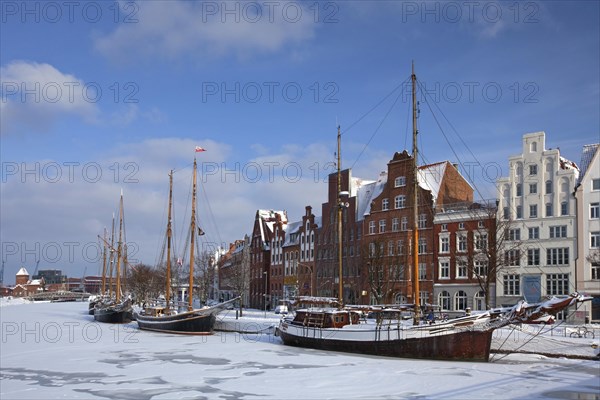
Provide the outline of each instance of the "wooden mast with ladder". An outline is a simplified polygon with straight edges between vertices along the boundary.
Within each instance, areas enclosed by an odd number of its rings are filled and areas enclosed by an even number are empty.
[[[418,190],[419,186],[418,181],[418,159],[417,136],[418,132],[417,127],[417,113],[416,90],[416,76],[414,72],[414,63],[413,61],[411,78],[412,84],[412,103],[413,111],[412,115],[413,129],[413,153],[412,155],[413,161],[413,242],[412,246],[413,258],[412,284],[414,303],[414,316],[413,325],[419,325],[421,315],[420,308],[419,262],[418,251],[419,238],[418,225]]]
[[[172,226],[172,199],[173,177],[173,170],[171,170],[169,174],[169,198],[168,213],[167,236],[167,247],[166,270],[166,290],[165,294],[166,306],[165,308],[166,314],[169,314],[170,304],[171,277],[171,248]]]
[[[338,208],[337,217],[338,221],[337,226],[338,255],[338,266],[339,270],[338,272],[339,276],[338,281],[339,281],[338,292],[338,300],[341,307],[343,304],[343,275],[342,252],[342,240],[343,236],[342,231],[342,214],[344,205],[342,201],[341,182],[341,134],[340,127],[338,124],[337,143],[337,202]]]
[[[191,232],[190,247],[190,262],[188,298],[188,309],[189,311],[193,310],[193,291],[194,279],[193,275],[194,271],[194,250],[195,242],[196,220],[196,196],[197,174],[197,164],[196,159],[194,156],[193,173],[192,196],[191,226],[190,227]]]

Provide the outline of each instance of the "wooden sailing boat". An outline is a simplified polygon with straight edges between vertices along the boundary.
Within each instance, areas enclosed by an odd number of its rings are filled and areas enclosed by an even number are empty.
[[[121,283],[121,260],[124,255],[122,242],[123,234],[123,192],[121,192],[119,210],[119,235],[116,253],[116,286],[114,299],[112,296],[112,283],[110,286],[110,294],[108,298],[105,298],[95,304],[94,311],[94,319],[99,322],[116,323],[126,323],[131,322],[132,316],[132,305],[131,298],[127,296],[122,298]],[[112,282],[112,273],[111,280]]]
[[[172,227],[171,221],[172,213],[173,171],[169,172],[169,198],[167,232],[166,286],[165,291],[166,304],[147,307],[142,312],[134,314],[140,329],[170,333],[191,334],[212,334],[217,313],[227,308],[229,304],[235,302],[238,298],[210,307],[198,309],[193,309],[193,289],[194,281],[193,276],[194,248],[196,229],[195,221],[196,185],[197,164],[194,158],[193,171],[192,199],[191,234],[190,264],[189,281],[188,308],[186,312],[179,312],[172,307],[170,302],[171,292],[171,249]]]
[[[400,318],[400,313],[406,310],[396,307],[343,307],[341,214],[342,206],[340,151],[340,132],[338,127],[338,228],[339,299],[302,298],[298,301],[309,305],[282,319],[276,332],[281,338],[284,344],[317,349],[406,358],[475,361],[488,361],[490,353],[493,330],[514,322],[526,322],[534,320],[544,314],[551,314],[585,299],[575,294],[565,299],[531,305],[521,304],[503,312],[485,312],[430,325],[421,323],[418,274],[418,206],[417,199],[418,185],[417,162],[418,157],[417,140],[416,76],[413,68],[411,78],[412,82],[413,130],[413,247],[413,278],[412,287],[414,302],[412,309],[414,316],[413,322],[408,324]],[[361,311],[396,314],[396,318],[361,319]]]

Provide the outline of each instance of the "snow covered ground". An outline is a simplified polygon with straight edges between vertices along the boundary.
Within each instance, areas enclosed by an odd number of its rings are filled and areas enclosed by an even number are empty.
[[[600,361],[553,358],[532,354],[496,355],[491,363],[444,362],[396,359],[317,351],[283,346],[278,338],[267,333],[251,334],[219,332],[211,336],[181,336],[139,331],[135,322],[124,325],[97,324],[87,313],[87,303],[52,303],[18,304],[14,302],[0,309],[0,319],[2,326],[0,349],[0,399],[104,398],[109,399],[201,399],[205,398],[238,399],[375,399],[420,398],[470,399],[600,399]],[[529,348],[546,350],[561,343],[570,343],[571,351],[594,352],[586,339],[566,339],[558,334],[537,336],[502,330],[494,342],[512,343],[518,347],[527,339]],[[245,313],[245,318],[254,318],[253,323],[269,324],[278,318],[272,313],[267,313],[269,320],[260,322],[261,313]],[[221,317],[227,323],[235,323],[235,313]]]

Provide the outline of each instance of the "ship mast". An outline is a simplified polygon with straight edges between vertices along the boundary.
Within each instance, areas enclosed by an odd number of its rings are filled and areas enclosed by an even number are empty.
[[[417,161],[418,157],[417,140],[417,114],[416,91],[416,76],[414,72],[414,63],[413,61],[411,78],[412,84],[412,105],[413,111],[412,115],[413,129],[413,152],[412,156],[413,160],[413,242],[412,246],[413,258],[413,279],[414,317],[413,324],[418,326],[420,319],[420,314],[419,271],[418,242],[419,244],[418,221],[418,170]]]
[[[338,299],[340,306],[343,304],[343,282],[342,277],[343,277],[342,254],[342,211],[343,205],[341,195],[342,195],[341,190],[341,136],[340,127],[338,124],[337,143],[337,184],[338,224],[337,228],[338,238],[338,258],[339,276]]]
[[[117,255],[116,278],[116,302],[118,303],[120,300],[121,294],[120,269],[121,265],[122,243],[123,219],[123,193],[121,190],[119,213],[119,236],[117,250]]]
[[[109,297],[112,298],[113,292],[113,282],[112,275],[113,277],[114,257],[114,248],[115,226],[115,216],[113,211],[112,228],[111,237],[110,254],[110,258],[109,262],[110,266],[109,271],[110,269],[109,276]]]
[[[191,232],[190,255],[189,287],[188,300],[188,309],[190,312],[193,308],[193,288],[194,280],[193,276],[194,270],[194,248],[195,242],[196,220],[196,193],[197,171],[197,167],[196,158],[194,158],[193,171],[192,199],[191,224],[190,228]]]
[[[107,237],[106,239],[107,231],[105,226],[104,231],[104,236],[103,243],[104,241],[103,252],[103,260],[102,281],[102,287],[101,292],[103,296],[107,293],[105,293],[106,287],[106,271],[107,251]]]
[[[169,198],[168,213],[167,236],[167,249],[166,272],[166,313],[168,314],[169,311],[171,283],[171,246],[172,228],[171,224],[172,212],[171,213],[172,205],[172,197],[173,175],[173,170],[171,170],[169,174]]]

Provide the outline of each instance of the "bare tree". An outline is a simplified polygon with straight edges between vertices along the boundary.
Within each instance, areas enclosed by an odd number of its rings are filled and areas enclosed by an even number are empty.
[[[212,253],[204,249],[196,258],[195,261],[194,275],[195,286],[197,286],[197,294],[201,304],[206,304],[206,301],[209,299],[215,276],[215,272],[214,257]]]
[[[511,232],[515,227],[514,221],[510,219],[497,218],[497,207],[489,205],[478,205],[472,208],[474,219],[480,219],[488,222],[474,230],[474,237],[469,241],[474,248],[468,260],[470,270],[477,281],[482,292],[484,293],[486,308],[491,309],[491,298],[492,294],[490,288],[497,280],[501,273],[511,266],[518,265],[522,257],[522,241]]]
[[[245,293],[247,293],[249,289],[250,279],[250,249],[248,236],[246,235],[244,239],[244,246],[241,253],[241,257],[237,257],[230,261],[232,261],[229,273],[225,284],[231,287],[240,298],[239,306],[240,316],[242,316]]]
[[[403,267],[400,263],[400,259],[394,251],[386,253],[385,240],[376,239],[368,243],[361,253],[363,262],[366,267],[367,274],[366,279],[371,292],[377,303],[381,304],[390,302],[395,288],[395,282],[402,278],[403,274]]]
[[[165,272],[163,268],[153,268],[144,264],[139,264],[128,269],[128,288],[134,299],[139,304],[143,304],[147,303],[151,300],[156,299],[164,292],[165,286]]]

